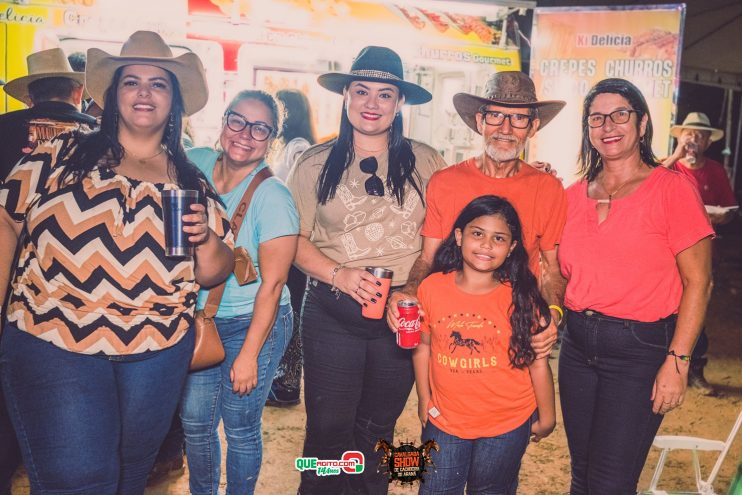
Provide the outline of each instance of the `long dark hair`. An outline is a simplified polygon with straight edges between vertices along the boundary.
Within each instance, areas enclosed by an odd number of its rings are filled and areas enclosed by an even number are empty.
[[[397,113],[392,123],[389,133],[388,168],[386,184],[397,200],[400,206],[404,203],[405,186],[408,182],[417,193],[424,205],[424,199],[421,186],[422,182],[421,178],[415,167],[415,158],[410,140],[403,136],[403,122],[401,113]],[[318,200],[321,204],[325,204],[328,200],[334,198],[336,190],[344,173],[354,161],[353,128],[343,105],[338,137],[331,143],[332,147],[328,158],[323,167],[319,177],[317,190]]]
[[[606,93],[617,94],[625,98],[633,110],[637,112],[636,117],[636,127],[639,132],[642,116],[647,115],[647,122],[644,137],[639,141],[640,154],[642,161],[651,167],[659,166],[659,162],[652,150],[653,126],[648,105],[641,91],[633,84],[625,79],[617,78],[611,78],[600,81],[590,89],[585,98],[583,105],[582,128],[582,142],[578,161],[579,167],[578,174],[590,181],[594,180],[603,167],[602,160],[598,152],[591,144],[589,134],[588,118],[591,104],[598,95]]]
[[[485,195],[472,200],[461,212],[455,222],[452,231],[436,252],[432,271],[445,273],[462,270],[464,261],[461,250],[456,241],[455,234],[456,229],[463,231],[467,225],[477,218],[484,216],[496,215],[501,217],[509,227],[515,247],[504,263],[493,272],[493,278],[502,283],[508,283],[512,288],[512,300],[510,320],[512,331],[509,348],[510,363],[515,367],[521,369],[531,364],[536,357],[530,341],[533,334],[542,332],[546,327],[540,325],[540,317],[544,318],[548,324],[551,318],[547,303],[540,294],[536,278],[528,267],[528,255],[524,247],[521,222],[513,206],[506,199],[492,195]]]
[[[312,145],[317,142],[316,135],[313,124],[312,113],[308,99],[304,93],[295,89],[286,89],[276,92],[276,98],[281,104],[284,110],[284,118],[280,137],[284,144],[285,144],[296,138],[303,138]]]
[[[111,83],[105,93],[104,106],[99,130],[88,133],[76,133],[73,145],[60,153],[60,163],[64,163],[65,168],[59,179],[60,185],[70,178],[72,183],[79,183],[105,159],[105,165],[109,168],[114,168],[119,165],[124,156],[124,149],[118,139],[118,109],[117,90],[123,70],[123,65],[115,71]],[[183,116],[185,112],[181,91],[176,77],[167,70],[173,91],[169,120],[161,142],[169,158],[168,172],[181,188],[201,191],[204,204],[206,196],[220,202],[216,193],[200,170],[188,160],[181,139]]]

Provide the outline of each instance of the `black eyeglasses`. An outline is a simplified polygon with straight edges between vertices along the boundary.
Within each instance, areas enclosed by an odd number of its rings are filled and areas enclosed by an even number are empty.
[[[526,129],[530,124],[533,118],[529,115],[513,113],[515,114],[509,114],[497,111],[481,110],[485,123],[492,126],[499,126],[503,124],[506,118],[509,120],[511,127],[519,129]]]
[[[383,181],[376,174],[378,167],[378,163],[375,157],[369,157],[360,161],[360,167],[363,173],[372,175],[365,182],[365,189],[367,194],[373,196],[384,196],[385,192]]]
[[[603,126],[607,117],[609,117],[616,124],[623,124],[629,121],[631,114],[634,113],[641,114],[638,111],[625,109],[619,109],[608,114],[594,113],[587,116],[587,125],[592,128],[598,128]]]
[[[230,110],[225,113],[225,119],[227,127],[234,132],[242,132],[245,128],[249,126],[249,131],[252,138],[257,141],[265,141],[271,136],[274,130],[273,128],[263,123],[254,123],[250,122],[242,115],[236,112]]]

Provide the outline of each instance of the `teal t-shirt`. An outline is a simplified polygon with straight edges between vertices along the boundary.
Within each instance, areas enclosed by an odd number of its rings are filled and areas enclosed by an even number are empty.
[[[260,244],[275,238],[290,235],[299,235],[299,220],[297,210],[291,194],[282,181],[274,176],[265,180],[257,189],[254,194],[234,246],[242,246],[247,249],[256,267],[258,275],[257,281],[241,286],[237,282],[233,273],[228,277],[225,290],[216,317],[227,318],[252,315],[256,293],[262,281],[257,249]],[[188,158],[201,170],[209,181],[213,183],[213,170],[220,153],[210,148],[194,148],[187,151]],[[262,162],[235,189],[219,196],[225,204],[228,217],[231,219],[247,188],[257,172],[268,166],[266,162]],[[208,290],[201,290],[198,296],[197,309],[203,309],[208,296]],[[280,301],[281,305],[288,304],[290,300],[288,288],[284,286]]]

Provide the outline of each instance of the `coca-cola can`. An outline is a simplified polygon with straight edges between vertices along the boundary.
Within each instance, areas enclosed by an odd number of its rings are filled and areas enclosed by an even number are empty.
[[[415,301],[409,300],[403,300],[398,303],[399,319],[398,330],[396,336],[398,346],[405,349],[412,349],[418,346],[420,342],[420,322],[418,305]]]

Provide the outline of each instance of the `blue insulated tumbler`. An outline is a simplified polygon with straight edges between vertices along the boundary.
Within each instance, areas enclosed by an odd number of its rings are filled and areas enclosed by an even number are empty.
[[[191,205],[199,202],[199,191],[193,190],[165,190],[161,192],[163,219],[165,231],[165,253],[167,257],[180,258],[185,258],[192,257],[194,253],[194,245],[187,239],[191,234],[184,232],[183,228],[186,223],[182,220],[183,215],[194,213],[191,209]]]

